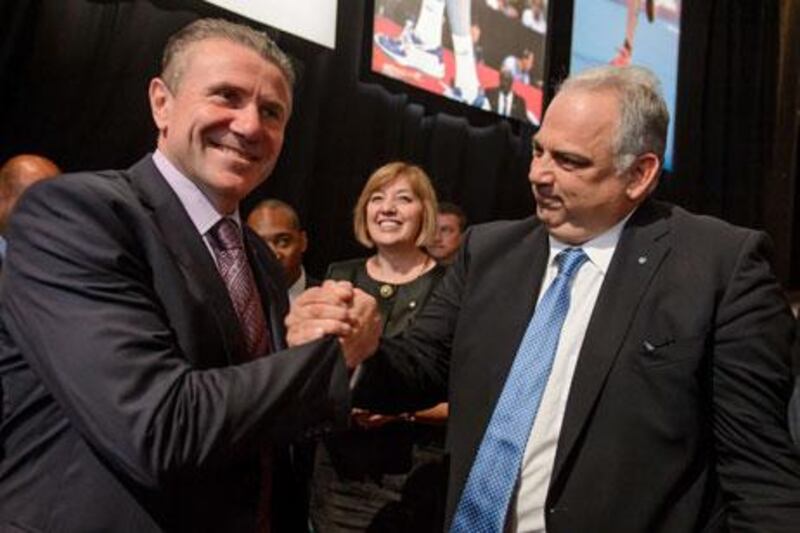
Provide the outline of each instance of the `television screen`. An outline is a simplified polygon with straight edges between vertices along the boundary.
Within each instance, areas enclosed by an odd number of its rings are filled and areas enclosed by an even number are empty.
[[[670,112],[671,120],[665,159],[665,169],[671,169],[673,162],[674,122],[677,86],[681,4],[681,0],[574,0],[570,72],[578,72],[592,66],[602,64],[635,64],[647,67],[659,77]]]
[[[334,50],[336,37],[337,0],[306,0],[291,2],[283,0],[260,0],[256,2],[249,0],[205,0],[208,2],[251,19],[279,29]]]
[[[371,68],[373,72],[395,79],[417,88],[521,121],[539,124],[542,110],[542,91],[546,50],[548,0],[374,0]]]

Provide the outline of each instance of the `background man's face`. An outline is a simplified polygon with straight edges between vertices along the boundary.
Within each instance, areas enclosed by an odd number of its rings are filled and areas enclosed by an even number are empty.
[[[220,212],[229,213],[235,209],[239,202],[271,173],[282,148],[285,127],[291,111],[291,90],[280,69],[245,46],[223,39],[208,39],[191,45],[184,57],[175,59],[185,62],[177,87],[170,89],[158,78],[151,83],[150,95],[154,118],[159,128],[159,148],[188,178],[193,180]]]
[[[285,209],[275,208],[260,208],[252,212],[248,219],[248,225],[267,243],[283,266],[289,283],[292,284],[300,277],[303,255],[307,248],[307,240],[305,231],[296,228],[290,215]]]
[[[428,252],[438,261],[444,263],[448,263],[452,261],[461,244],[462,234],[460,227],[458,216],[449,213],[437,214],[437,225],[434,243],[428,247]]]

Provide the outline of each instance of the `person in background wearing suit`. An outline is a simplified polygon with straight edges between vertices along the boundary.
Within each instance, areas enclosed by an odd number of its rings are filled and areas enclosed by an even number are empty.
[[[10,215],[17,201],[24,191],[33,184],[44,179],[51,178],[61,173],[59,167],[49,159],[38,155],[30,154],[20,154],[9,159],[0,168],[0,266],[5,259],[7,244],[5,237],[7,223]]]
[[[461,246],[463,237],[467,224],[466,214],[458,205],[448,202],[439,202],[438,207],[436,229],[434,241],[427,248],[428,253],[440,264],[445,265],[451,264],[455,259],[457,253]]]
[[[307,288],[320,285],[321,281],[307,275],[302,263],[304,254],[308,245],[306,232],[301,226],[299,217],[292,206],[280,200],[274,199],[267,199],[257,204],[248,216],[247,223],[262,239],[272,250],[282,265],[289,288],[288,293],[291,301]]]
[[[307,248],[307,234],[302,228],[298,214],[292,206],[278,199],[267,199],[258,203],[251,211],[247,219],[248,226],[269,246],[282,266],[288,288],[288,298],[292,301],[307,288],[320,285],[321,281],[307,275],[302,263],[304,254]],[[294,475],[295,512],[300,516],[308,517],[311,478],[316,447],[316,441],[311,438],[292,443],[290,450]]]
[[[9,225],[9,256],[4,273],[0,314],[0,377],[3,392],[0,431],[0,530],[149,532],[170,531],[299,531],[307,524],[293,509],[293,495],[281,485],[286,469],[284,445],[295,437],[345,425],[350,413],[348,370],[356,364],[350,345],[331,336],[287,350],[282,322],[288,305],[281,267],[257,236],[239,223],[238,203],[271,173],[280,152],[292,105],[293,70],[286,55],[263,33],[219,19],[201,19],[178,31],[166,44],[161,75],[150,82],[149,99],[158,134],[157,150],[127,170],[69,174],[34,186],[19,202]],[[342,322],[330,332],[344,334],[352,327]]]
[[[500,72],[500,82],[498,87],[487,91],[487,96],[492,109],[501,116],[510,117],[523,121],[528,121],[524,99],[519,95],[513,91],[513,73],[509,70],[505,69]]]
[[[790,351],[796,326],[784,294],[768,263],[769,244],[766,235],[649,198],[659,179],[669,116],[655,76],[643,68],[602,66],[567,79],[551,103],[534,141],[530,179],[536,202],[536,218],[474,226],[467,232],[462,251],[402,339],[382,339],[377,355],[361,365],[362,375],[354,393],[354,406],[405,412],[449,390],[448,450],[450,470],[446,527],[453,532],[547,531],[553,533],[584,531],[644,532],[705,531],[795,532],[800,521],[800,461],[787,429],[786,408],[791,388]],[[298,298],[287,322],[292,340],[313,339],[327,312],[341,313],[341,299],[322,289]]]

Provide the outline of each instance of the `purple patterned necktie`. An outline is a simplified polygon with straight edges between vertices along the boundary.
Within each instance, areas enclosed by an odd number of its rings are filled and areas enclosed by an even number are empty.
[[[252,271],[246,257],[241,234],[237,224],[232,219],[224,217],[207,233],[216,257],[218,269],[226,285],[244,334],[248,360],[252,360],[269,354],[272,350],[272,344],[260,298]],[[271,450],[270,446],[264,446],[259,454],[261,473],[258,502],[256,532],[261,533],[269,533],[271,529],[272,463]]]
[[[225,283],[244,335],[248,361],[266,355],[270,352],[271,341],[267,324],[254,277],[246,256],[240,231],[236,223],[228,217],[221,219],[208,233],[211,245],[217,259],[218,270]]]

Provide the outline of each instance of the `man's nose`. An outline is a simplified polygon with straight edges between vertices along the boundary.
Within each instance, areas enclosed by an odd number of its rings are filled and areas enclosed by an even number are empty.
[[[234,119],[231,125],[231,129],[236,133],[248,139],[258,136],[262,130],[262,125],[260,111],[255,103],[251,103],[237,109]]]
[[[544,154],[538,156],[534,156],[532,159],[528,177],[530,182],[536,184],[544,184],[549,183],[552,179],[552,158]]]

